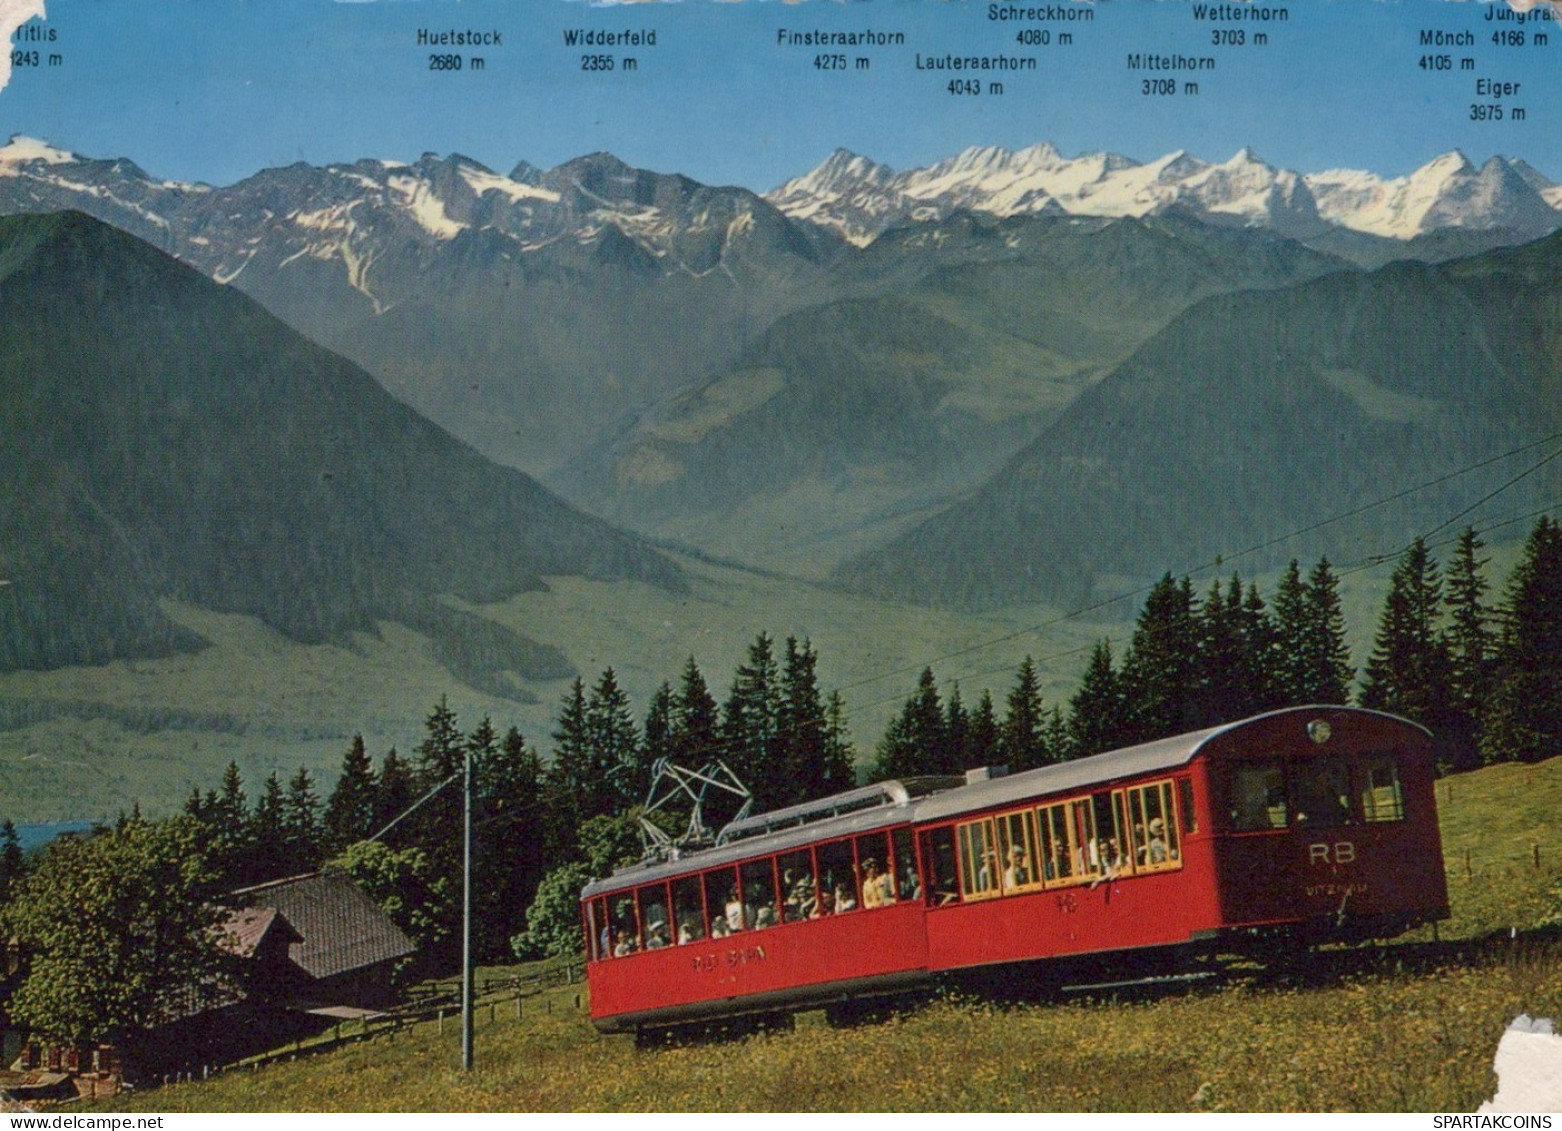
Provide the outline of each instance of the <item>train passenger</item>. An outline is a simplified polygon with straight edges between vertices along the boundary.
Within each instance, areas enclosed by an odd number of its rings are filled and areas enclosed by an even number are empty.
[[[700,923],[696,919],[689,918],[680,922],[677,938],[678,945],[685,945],[700,940],[703,936]]]
[[[863,864],[865,874],[862,887],[863,907],[874,908],[888,905],[895,902],[892,885],[888,875],[880,871],[877,861],[868,857]]]
[[[614,957],[622,957],[634,953],[638,949],[633,937],[625,931],[619,931],[613,951]]]
[[[1024,858],[1025,854],[1022,845],[1016,844],[1011,846],[1010,853],[1010,861],[1004,872],[1004,884],[1006,888],[1016,888],[1030,883],[1029,868]]]
[[[806,873],[793,878],[789,870],[786,883],[787,893],[785,904],[785,921],[796,921],[814,917],[817,905],[817,900],[813,878]]]
[[[753,916],[753,920],[755,929],[763,929],[777,925],[779,921],[775,908],[768,902],[758,907]]]
[[[834,910],[836,914],[856,909],[857,902],[848,884],[844,880],[835,884],[834,895]]]
[[[745,926],[745,908],[735,887],[730,893],[725,905],[725,919],[729,932],[737,932],[743,930]]]
[[[723,916],[718,916],[712,920],[711,931],[711,935],[712,939],[719,939],[728,937],[730,932],[726,918]]]
[[[1165,825],[1162,818],[1156,817],[1149,822],[1149,838],[1145,846],[1143,859],[1150,864],[1164,863],[1168,860],[1169,852],[1165,836]]]
[[[914,863],[908,861],[900,872],[899,887],[903,897],[910,900],[920,900],[922,896],[921,884]]]
[[[648,929],[646,943],[646,950],[653,950],[666,948],[669,944],[666,923],[658,921]]]
[[[1116,838],[1103,838],[1092,842],[1090,849],[1090,858],[1095,866],[1099,869],[1099,873],[1089,886],[1093,888],[1104,882],[1114,881],[1119,878],[1123,862]]]

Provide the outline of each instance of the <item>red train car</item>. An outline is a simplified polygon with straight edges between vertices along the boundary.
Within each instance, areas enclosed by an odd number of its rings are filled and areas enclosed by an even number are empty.
[[[984,969],[1027,978],[1050,963],[1220,950],[1274,938],[1302,944],[1389,936],[1448,914],[1428,732],[1401,718],[1348,707],[1314,706],[1282,710],[1223,726],[1013,775],[978,770],[961,778],[884,783],[729,825],[716,846],[674,860],[633,865],[587,887],[582,895],[593,1022],[603,1031],[655,1029],[724,1017],[776,1013],[867,998],[921,986],[946,973]]]

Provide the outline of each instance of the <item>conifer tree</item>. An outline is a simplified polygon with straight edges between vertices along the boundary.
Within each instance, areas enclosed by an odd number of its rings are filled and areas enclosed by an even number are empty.
[[[442,695],[425,720],[426,736],[417,748],[416,776],[421,789],[428,789],[461,771],[463,767],[464,745],[456,714],[449,706],[446,697]]]
[[[539,755],[527,745],[520,732],[512,726],[498,744],[478,758],[474,765],[478,834],[474,848],[477,873],[484,879],[477,892],[477,947],[487,958],[505,954],[509,938],[523,926],[523,909],[530,903],[546,867],[546,818],[541,801],[543,766]],[[480,731],[471,737],[475,748],[484,744]]]
[[[1209,726],[1239,718],[1246,714],[1249,698],[1244,682],[1247,666],[1244,651],[1241,581],[1233,575],[1229,588],[1223,591],[1219,578],[1214,581],[1198,618],[1196,707],[1186,721],[1193,727]],[[1179,732],[1172,730],[1148,737],[1162,737]]]
[[[659,760],[672,758],[675,738],[674,714],[675,710],[674,698],[670,683],[664,681],[652,695],[648,704],[643,730],[644,751],[641,762],[652,775]],[[644,799],[646,792],[643,788],[639,794],[640,799]],[[649,779],[644,785],[649,789]]]
[[[826,709],[817,678],[817,654],[809,641],[789,637],[786,642],[781,674],[780,715],[775,758],[785,775],[784,788],[779,788],[774,804],[781,806],[824,796],[831,792]]]
[[[952,764],[951,772],[957,772],[969,765],[972,754],[970,732],[970,714],[964,706],[959,686],[957,682],[951,686],[945,707],[945,732]]]
[[[1114,668],[1109,640],[1102,640],[1094,647],[1079,687],[1070,702],[1069,733],[1071,747],[1080,758],[1122,746],[1127,732],[1127,707],[1119,674]]]
[[[285,825],[285,796],[279,776],[273,770],[262,784],[250,822],[247,851],[230,874],[231,882],[237,886],[259,883],[295,873],[287,856]]]
[[[1484,712],[1491,697],[1494,642],[1491,611],[1485,603],[1489,584],[1484,571],[1490,559],[1480,556],[1485,544],[1469,526],[1460,535],[1448,567],[1445,588],[1445,607],[1448,619],[1444,634],[1448,653],[1451,691],[1450,716],[1452,769],[1471,769],[1478,763],[1479,735]]]
[[[287,856],[290,868],[295,871],[307,871],[317,868],[322,858],[320,802],[312,777],[305,766],[301,766],[289,780],[284,812],[284,831]]]
[[[924,668],[916,690],[906,702],[899,717],[891,724],[880,743],[874,777],[882,780],[952,772],[946,720],[931,668]]]
[[[823,785],[824,796],[844,791],[856,785],[853,749],[847,724],[844,699],[839,691],[833,691],[827,699],[825,711],[826,718]]]
[[[618,683],[614,668],[607,667],[593,688],[586,709],[587,739],[594,749],[594,757],[606,774],[609,785],[609,814],[621,811],[643,801],[650,782],[649,766],[642,763],[643,748],[628,696]]]
[[[254,873],[253,853],[255,828],[252,823],[241,775],[236,763],[230,761],[224,772],[218,791],[215,795],[208,794],[203,819],[208,834],[212,861],[217,872],[229,883],[245,883]]]
[[[1274,598],[1274,636],[1271,669],[1274,674],[1275,706],[1302,705],[1313,701],[1308,694],[1312,684],[1307,672],[1308,634],[1308,591],[1296,559],[1292,559],[1283,574]]]
[[[673,726],[671,738],[672,756],[679,765],[691,769],[697,769],[726,754],[719,747],[720,740],[718,707],[694,658],[690,655],[681,677],[679,689],[673,703]]]
[[[1027,655],[1017,669],[1016,682],[1007,699],[1007,709],[999,731],[999,754],[1012,773],[1035,768],[1051,760],[1045,744],[1043,707],[1038,675],[1032,658]]]
[[[1343,613],[1338,592],[1338,581],[1327,558],[1321,558],[1307,578],[1301,639],[1301,702],[1328,704],[1349,703],[1351,683],[1356,673],[1350,662]]]
[[[1277,646],[1276,628],[1255,583],[1249,583],[1240,614],[1241,656],[1241,681],[1246,693],[1239,717],[1260,713],[1280,706],[1277,677],[1273,667]]]
[[[566,695],[553,736],[554,754],[545,780],[550,818],[550,855],[556,860],[574,855],[579,826],[587,819],[611,812],[615,803],[606,767],[593,744],[584,684],[580,677],[576,677]]]
[[[774,753],[779,726],[781,698],[778,673],[771,640],[767,634],[761,632],[750,647],[747,660],[738,667],[722,716],[721,743],[727,765],[751,791],[755,799],[755,812],[774,808],[776,796],[785,795],[784,768],[775,765]]]
[[[420,804],[403,822],[401,843],[417,846],[426,852],[434,875],[447,884],[456,883],[462,863],[463,821],[461,788],[454,779],[464,772],[466,740],[460,730],[457,716],[443,694],[425,719],[425,736],[416,749],[414,776],[415,801],[443,783],[449,783]]]
[[[967,731],[966,750],[961,769],[969,769],[1001,763],[1002,757],[1000,750],[1000,728],[990,690],[984,688],[976,707],[970,711]]]
[[[361,734],[355,734],[342,762],[340,773],[327,802],[324,818],[324,840],[327,853],[336,853],[374,833],[375,801],[377,786],[373,767]]]
[[[1177,583],[1168,572],[1153,586],[1138,617],[1135,630],[1123,663],[1122,680],[1130,711],[1130,738],[1141,741],[1186,731],[1195,716],[1195,701],[1198,689],[1200,630],[1196,621],[1197,605],[1189,578]]]
[[[1433,728],[1440,728],[1450,699],[1450,658],[1439,624],[1443,607],[1442,584],[1438,568],[1421,538],[1416,538],[1400,559],[1392,575],[1371,654],[1363,672],[1361,705],[1401,715]]]
[[[370,836],[377,834],[403,813],[415,801],[414,786],[411,768],[393,746],[384,756],[376,781],[374,811]],[[395,838],[399,844],[405,842],[399,831]]]
[[[1044,730],[1047,749],[1055,761],[1067,761],[1082,756],[1075,745],[1069,722],[1060,705],[1055,705],[1047,712]]]
[[[7,903],[23,878],[25,862],[18,832],[11,819],[7,818],[0,822],[0,908]]]
[[[201,822],[205,822],[211,807],[215,804],[215,793],[208,791],[204,797],[198,785],[194,786],[183,806],[184,814],[195,818]]]
[[[1532,530],[1507,585],[1500,613],[1500,634],[1497,650],[1492,698],[1481,737],[1482,758],[1487,761],[1536,761],[1562,753],[1562,646],[1562,525],[1543,515]]]

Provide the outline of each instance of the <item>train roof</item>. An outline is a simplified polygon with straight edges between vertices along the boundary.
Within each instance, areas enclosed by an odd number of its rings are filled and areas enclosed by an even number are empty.
[[[909,821],[918,793],[959,783],[962,778],[915,778],[860,787],[831,797],[747,818],[723,831],[724,841],[713,847],[697,849],[670,861],[643,861],[616,870],[610,877],[587,884],[581,896],[587,898],[742,861],[752,857],[778,853],[819,841],[845,837]],[[807,820],[810,814],[826,813],[821,819]]]
[[[1022,802],[1042,796],[1069,793],[1102,784],[1178,768],[1189,764],[1212,740],[1263,722],[1293,716],[1312,718],[1373,717],[1427,733],[1420,725],[1387,713],[1338,705],[1315,705],[1285,708],[1238,721],[1028,771],[973,781],[956,778],[905,779],[863,787],[817,801],[749,818],[723,833],[728,839],[715,847],[697,850],[675,860],[643,862],[620,869],[607,879],[591,882],[582,892],[584,899],[824,841],[912,821],[932,821]],[[808,821],[809,813],[827,813],[833,808],[839,814]],[[863,808],[864,800],[875,795],[881,800]]]
[[[1100,784],[1178,768],[1190,763],[1213,739],[1272,720],[1300,716],[1309,720],[1325,715],[1336,721],[1343,716],[1370,717],[1395,722],[1428,734],[1423,726],[1386,713],[1337,705],[1290,707],[1205,729],[972,784],[927,799],[916,806],[915,816],[918,821],[933,820],[1025,800],[1039,796],[1073,792]]]

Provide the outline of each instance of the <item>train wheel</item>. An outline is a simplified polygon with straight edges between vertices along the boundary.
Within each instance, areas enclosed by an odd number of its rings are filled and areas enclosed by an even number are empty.
[[[663,1048],[676,1042],[677,1034],[674,1029],[663,1027],[638,1028],[635,1033],[635,1044],[637,1049],[654,1049]]]

